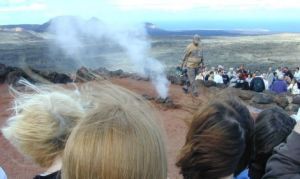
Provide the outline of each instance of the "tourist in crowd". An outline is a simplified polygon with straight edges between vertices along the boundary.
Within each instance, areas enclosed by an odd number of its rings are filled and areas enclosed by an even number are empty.
[[[275,75],[272,67],[269,67],[268,71],[266,75],[266,80],[268,81],[268,85],[266,86],[267,90],[271,84],[272,86],[272,84],[275,80]]]
[[[282,67],[278,67],[276,71],[275,71],[277,75],[275,76],[277,77],[283,75],[284,75],[282,71],[283,70]]]
[[[282,143],[281,144],[274,148],[272,156],[270,158],[267,163],[265,173],[263,179],[272,179],[274,178],[279,179],[283,179],[300,178],[300,142],[299,144],[300,136],[300,122],[298,121],[294,128],[292,132],[287,138],[287,140]]]
[[[93,94],[94,107],[88,111],[85,118],[76,126],[67,142],[63,157],[62,178],[65,179],[167,179],[167,160],[162,131],[158,123],[158,119],[149,106],[142,98],[123,88],[112,85],[103,85],[99,86],[94,86],[84,93],[89,94]]]
[[[296,67],[296,69],[294,75],[295,80],[299,83],[300,83],[300,72],[299,67]]]
[[[250,90],[257,92],[262,92],[266,89],[265,85],[266,86],[264,81],[262,77],[261,75],[260,77],[260,73],[258,71],[253,74],[253,78],[250,83]]]
[[[271,157],[274,147],[285,141],[288,136],[292,131],[296,123],[296,121],[289,116],[282,108],[276,107],[271,108],[261,112],[256,119],[255,124],[255,133],[254,137],[255,145],[255,154],[253,159],[250,164],[249,175],[251,179],[261,179],[265,173],[266,164],[268,159]]]
[[[234,87],[239,88],[241,88],[243,90],[249,90],[249,83],[245,80],[248,78],[248,74],[244,73],[238,72],[238,81],[237,79],[236,86]]]
[[[214,73],[215,72],[211,71],[205,76],[205,81],[214,81]]]
[[[213,81],[217,84],[224,84],[223,77],[222,76],[223,72],[222,69],[220,69],[217,74],[214,75],[214,77]]]
[[[223,69],[222,74],[223,81],[225,85],[229,84],[229,83],[231,79],[230,78],[224,70]]]
[[[268,90],[269,88],[269,82],[267,78],[267,74],[265,73],[264,72],[261,76],[264,82],[265,86],[265,90]]]
[[[299,95],[300,93],[300,89],[299,91],[298,85],[295,78],[294,78],[291,83],[288,87],[288,91],[292,93],[291,94],[295,95]]]
[[[229,68],[229,72],[228,70],[227,74],[230,80],[236,76],[236,71],[235,73],[234,68],[230,67],[232,68]]]
[[[208,104],[196,112],[192,118],[192,122],[188,131],[185,144],[181,150],[177,164],[181,173],[185,179],[208,178],[214,179],[223,178],[233,178],[233,176],[238,174],[247,167],[251,157],[251,153],[252,149],[247,149],[253,146],[246,143],[251,141],[251,133],[253,130],[253,121],[247,108],[242,104],[238,102],[228,100],[223,102],[218,101]]]
[[[2,130],[4,137],[8,140],[23,154],[44,169],[44,173],[36,176],[35,179],[53,179],[60,178],[61,160],[62,155],[67,139],[73,128],[84,115],[84,110],[82,104],[77,100],[79,96],[74,95],[69,91],[60,91],[56,90],[56,92],[46,91],[37,91],[40,93],[23,94],[17,97],[14,102],[15,114],[7,121],[6,125]]]
[[[278,94],[282,93],[287,92],[287,86],[288,88],[286,81],[284,81],[284,77],[283,74],[279,74],[277,78],[270,87],[270,90]]]
[[[247,76],[248,78],[248,73],[244,66],[245,65],[241,65],[238,70],[239,75],[241,79],[246,80]]]
[[[292,73],[288,68],[289,67],[284,67],[282,71],[285,77],[288,77],[288,82],[290,82],[294,77]]]

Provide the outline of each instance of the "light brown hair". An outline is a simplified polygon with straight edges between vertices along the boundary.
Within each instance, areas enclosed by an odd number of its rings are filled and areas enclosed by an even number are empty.
[[[93,100],[92,108],[88,113],[85,119],[81,121],[73,131],[67,143],[64,153],[62,175],[63,179],[123,179],[167,179],[167,162],[162,132],[151,109],[145,101],[140,97],[120,87],[109,84],[102,84],[91,86],[85,89],[85,93],[90,95]]]

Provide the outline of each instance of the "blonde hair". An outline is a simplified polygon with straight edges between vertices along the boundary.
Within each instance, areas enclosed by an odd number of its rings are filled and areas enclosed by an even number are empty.
[[[67,139],[72,130],[77,123],[84,115],[84,110],[80,103],[71,95],[72,91],[43,91],[35,90],[39,93],[23,94],[19,95],[15,100],[15,114],[7,121],[6,126],[2,128],[2,132],[7,139],[23,154],[31,159],[36,163],[42,167],[50,167],[56,157],[62,154]]]
[[[167,161],[162,132],[149,105],[140,97],[127,90],[117,86],[109,84],[104,84],[91,87],[84,92],[90,95],[94,101],[94,108],[89,111],[85,119],[80,122],[73,130],[67,142],[63,157],[62,178],[65,179],[121,179],[167,179]]]

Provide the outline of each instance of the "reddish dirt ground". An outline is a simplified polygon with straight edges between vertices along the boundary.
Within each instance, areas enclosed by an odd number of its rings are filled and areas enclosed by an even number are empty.
[[[167,146],[169,177],[171,179],[181,178],[178,170],[175,164],[178,153],[185,140],[185,136],[187,129],[187,125],[186,118],[191,115],[189,106],[197,104],[199,100],[192,99],[191,96],[183,94],[180,86],[174,86],[172,85],[170,89],[170,95],[175,104],[179,104],[181,106],[177,109],[168,109],[162,105],[154,104],[162,120],[162,125],[165,130],[166,142]],[[6,172],[9,179],[29,179],[44,170],[35,165],[28,159],[24,158],[20,153],[13,148],[9,142],[4,139],[2,133],[0,133],[0,165]],[[151,96],[157,96],[155,90],[149,82],[132,80],[133,79],[116,79],[118,78],[110,80],[114,83],[131,90],[139,94],[147,94]],[[9,94],[7,85],[0,85],[0,126],[3,126],[10,114],[10,110],[12,97]]]

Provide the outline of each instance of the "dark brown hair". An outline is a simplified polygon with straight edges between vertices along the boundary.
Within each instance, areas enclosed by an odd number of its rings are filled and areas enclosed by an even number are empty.
[[[284,110],[278,107],[274,107],[265,110],[261,112],[258,116],[256,120],[254,142],[255,140],[255,148],[256,150],[254,159],[251,162],[249,169],[249,176],[254,179],[261,179],[265,172],[265,167],[268,159],[272,154],[273,148],[286,140],[286,139],[293,129],[297,122],[289,116]]]
[[[245,149],[239,162],[234,172],[235,176],[239,174],[246,168],[247,168],[250,162],[253,157],[255,151],[254,142],[254,121],[248,109],[244,103],[242,101],[235,97],[230,96],[228,97],[227,95],[227,99],[224,100],[224,102],[233,108],[240,116],[241,117],[235,118],[239,123],[242,128],[243,128],[245,136]]]
[[[196,112],[194,116],[186,138],[186,142],[180,153],[177,165],[180,168],[181,172],[185,179],[193,179],[206,178],[215,179],[228,176],[234,173],[245,150],[246,146],[246,131],[240,121],[247,120],[250,119],[242,119],[243,117],[230,105],[236,103],[235,101],[231,102],[229,100],[226,102],[214,102]]]

